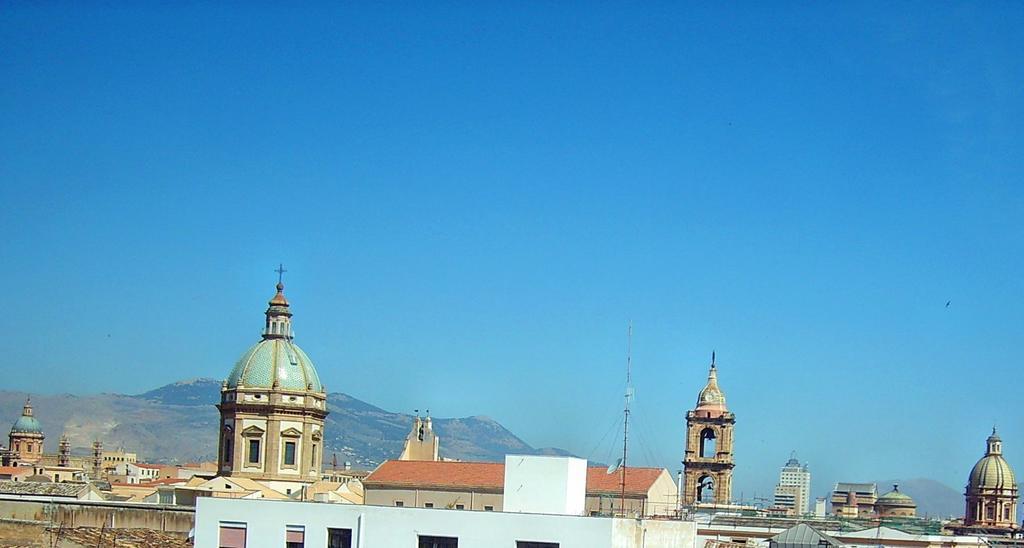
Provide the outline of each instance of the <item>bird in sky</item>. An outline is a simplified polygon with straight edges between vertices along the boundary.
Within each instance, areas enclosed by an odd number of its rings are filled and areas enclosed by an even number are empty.
[[[950,306],[951,302],[952,301],[948,301],[945,303],[945,307],[948,308]]]

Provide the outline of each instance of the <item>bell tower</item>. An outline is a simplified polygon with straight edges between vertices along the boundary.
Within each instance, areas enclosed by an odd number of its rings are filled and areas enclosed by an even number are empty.
[[[684,506],[703,504],[725,505],[731,503],[731,484],[734,465],[733,442],[734,414],[728,410],[724,394],[718,385],[715,356],[713,352],[707,383],[698,396],[696,408],[687,412],[687,423],[686,446],[683,460],[684,468],[684,488],[681,499]]]

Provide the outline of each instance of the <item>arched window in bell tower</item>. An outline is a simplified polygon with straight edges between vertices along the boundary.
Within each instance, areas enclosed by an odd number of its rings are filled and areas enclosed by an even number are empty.
[[[716,436],[714,430],[711,428],[706,428],[700,432],[700,454],[701,458],[714,458],[717,456],[716,447]]]
[[[714,491],[714,479],[709,476],[704,476],[700,478],[697,486],[696,501],[699,502],[715,502]]]

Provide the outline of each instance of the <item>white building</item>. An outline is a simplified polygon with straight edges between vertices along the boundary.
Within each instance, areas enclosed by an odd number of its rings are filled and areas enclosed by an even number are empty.
[[[120,462],[114,468],[114,474],[125,477],[125,483],[132,484],[148,483],[159,479],[160,475],[160,467],[155,465],[146,464],[134,462]]]
[[[327,504],[243,499],[202,498],[197,501],[195,533],[195,548],[331,547],[336,548],[492,548],[499,547],[522,548],[695,548],[696,524],[690,521],[646,520],[619,518],[418,508]]]
[[[282,501],[205,497],[196,500],[195,548],[238,548],[327,546],[331,548],[492,548],[496,547],[533,548],[695,548],[697,533],[696,523],[692,521],[582,516],[585,511],[587,468],[585,460],[559,457],[507,456],[505,482],[506,512],[394,506],[340,505]]]
[[[801,465],[794,453],[781,470],[779,482],[776,487],[774,497],[774,506],[786,508],[789,515],[799,516],[810,511],[810,491],[811,475],[806,464]]]

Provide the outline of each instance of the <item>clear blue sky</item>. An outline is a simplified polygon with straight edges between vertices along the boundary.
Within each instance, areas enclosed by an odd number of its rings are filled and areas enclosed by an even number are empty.
[[[718,351],[722,385],[738,418],[736,494],[769,491],[792,448],[811,463],[817,495],[834,481],[928,476],[961,488],[993,422],[1001,426],[1010,463],[1024,471],[1024,428],[1019,387],[1024,318],[1024,186],[1024,5],[1018,2],[699,5],[524,2],[515,4],[345,5],[307,9],[207,5],[130,7],[5,3],[0,12],[0,281],[4,288],[5,388],[41,392],[138,392],[191,376],[222,377],[258,334],[278,261],[285,264],[298,337],[329,387],[395,411],[429,407],[438,416],[491,415],[536,446],[557,446],[609,462],[620,408],[628,321],[634,321],[636,462],[679,468],[685,415],[703,384],[710,352]]]

